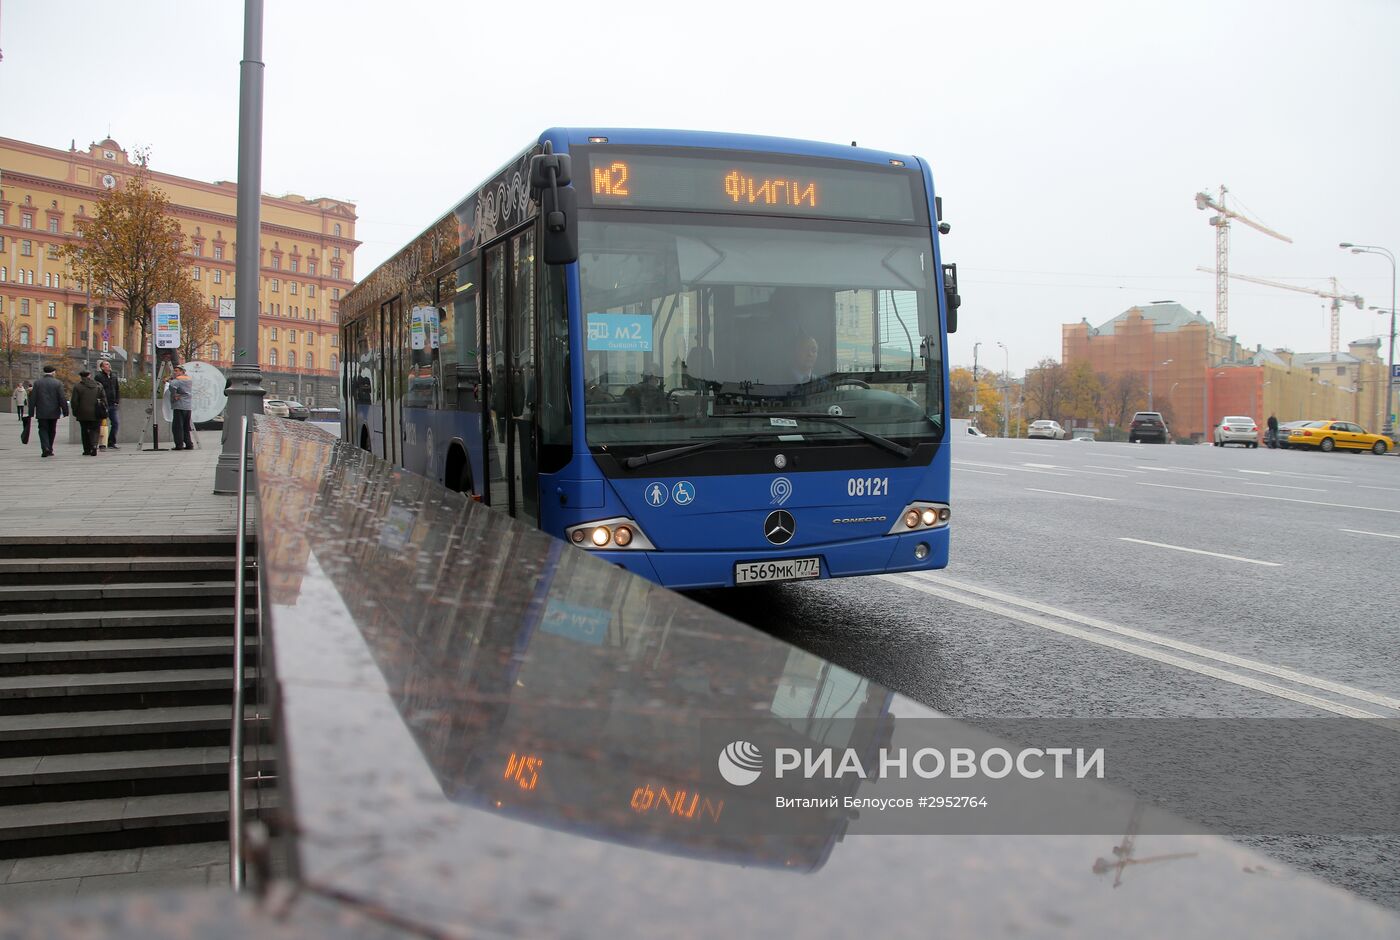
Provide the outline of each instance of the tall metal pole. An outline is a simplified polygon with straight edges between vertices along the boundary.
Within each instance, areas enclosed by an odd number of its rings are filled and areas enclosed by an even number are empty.
[[[974,425],[977,419],[978,407],[980,403],[979,388],[979,376],[978,355],[981,343],[977,341],[974,345],[973,393],[972,402],[970,408],[970,416]]]
[[[1009,348],[1003,343],[998,341],[997,345],[1002,348],[1005,354],[1005,371],[1003,377],[1004,388],[1003,419],[1003,437],[1009,438],[1010,390],[1009,355]]]
[[[245,0],[244,56],[241,63],[237,211],[237,234],[235,323],[222,451],[217,462],[214,493],[237,493],[240,475],[238,434],[229,432],[242,426],[242,419],[262,412],[263,387],[259,365],[258,314],[260,251],[260,202],[264,63],[262,59],[263,0]]]
[[[1392,418],[1394,412],[1396,316],[1396,257],[1389,249],[1380,246],[1364,245],[1342,242],[1339,247],[1350,249],[1353,254],[1368,253],[1385,256],[1392,266],[1392,293],[1388,364],[1387,374],[1385,378],[1385,409],[1383,433],[1389,435],[1395,430]]]

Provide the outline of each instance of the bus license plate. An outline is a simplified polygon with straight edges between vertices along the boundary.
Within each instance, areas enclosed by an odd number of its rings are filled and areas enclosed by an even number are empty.
[[[820,560],[817,556],[771,561],[737,563],[735,567],[734,576],[736,584],[811,579],[820,577]]]

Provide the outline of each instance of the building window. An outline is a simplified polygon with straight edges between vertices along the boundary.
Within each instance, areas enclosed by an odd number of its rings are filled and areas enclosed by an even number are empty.
[[[216,260],[222,260],[224,256],[223,244],[215,244],[213,247],[213,258]]]
[[[221,352],[220,345],[216,342],[211,345],[211,359],[214,361],[220,361],[221,357]]]
[[[50,273],[46,272],[44,282],[45,287],[52,287],[51,278]]]
[[[297,273],[299,270],[299,259],[294,257],[290,261],[290,269],[293,273]]]
[[[307,296],[310,298],[314,298],[316,293],[316,288],[314,284],[307,284]],[[0,245],[0,248],[3,248],[3,245]]]
[[[282,257],[278,254],[274,254],[271,258],[271,265],[274,270],[280,270],[281,266],[280,262]]]
[[[51,301],[47,305],[47,317],[51,319],[56,319],[56,303]]]
[[[8,272],[6,266],[0,266],[0,281],[8,280]]]
[[[335,354],[331,354],[330,359],[330,370],[335,372],[338,368],[338,358]]]
[[[314,345],[316,338],[316,334],[311,330],[306,330],[304,333],[305,343],[308,345]]]
[[[24,272],[25,276],[25,283],[30,285],[34,285],[34,272],[32,268]]]
[[[197,281],[201,280],[202,276],[202,272],[201,267],[196,265],[192,269],[192,276],[193,280]]]
[[[0,207],[0,225],[6,224],[6,214],[4,209]]]
[[[33,252],[32,241],[25,239],[27,240],[21,240],[20,245],[20,254],[23,256],[32,256]]]
[[[58,234],[60,230],[59,225],[59,219],[55,217],[50,217],[48,220],[48,231],[51,233]]]
[[[30,302],[28,298],[22,298],[20,301],[20,316],[28,316],[30,312]]]
[[[308,274],[315,276],[317,269],[317,262],[313,259],[308,261]],[[4,219],[0,219],[0,223],[2,223]]]
[[[333,235],[336,237],[340,237],[342,231],[340,223],[336,223],[333,227]]]
[[[219,269],[213,269],[212,272],[213,282],[217,284],[222,283],[222,271]]]
[[[339,246],[333,247],[333,258],[340,258],[341,254]]]
[[[194,241],[192,244],[192,253],[197,257],[202,257],[202,253],[203,245],[202,241]]]
[[[269,350],[269,365],[275,367],[278,365],[278,359],[277,350],[274,348]]]
[[[46,249],[46,258],[49,260],[58,260],[59,256],[57,245],[49,245]]]
[[[26,212],[22,214],[21,228],[26,229],[33,229],[33,214]]]
[[[338,334],[332,334],[330,340],[330,344],[332,348],[338,348]]]
[[[296,330],[290,328],[287,332],[287,341],[294,344],[297,340],[297,335]]]
[[[26,346],[30,344],[30,328],[26,325],[20,326],[19,335],[19,341],[21,345]]]
[[[289,292],[293,295],[298,295],[298,283],[294,281],[289,282]]]
[[[272,327],[270,331],[270,341],[277,341],[278,337],[278,330],[276,327]]]
[[[5,237],[2,235],[0,235],[0,251],[5,251]]]
[[[1338,375],[1347,375],[1347,367],[1343,366],[1338,366],[1336,373]]]
[[[271,278],[270,281],[270,285],[269,289],[273,292],[280,292],[280,281],[276,278]]]
[[[339,301],[340,297],[340,288],[336,287],[338,288],[333,288],[332,299],[335,301]]]
[[[51,327],[46,330],[45,339],[45,346],[49,348],[56,348],[56,328]]]
[[[312,352],[308,351],[305,355],[305,368],[309,371],[314,369],[314,358]]]
[[[287,355],[287,364],[288,368],[295,369],[297,364],[297,358],[295,350],[290,350]]]

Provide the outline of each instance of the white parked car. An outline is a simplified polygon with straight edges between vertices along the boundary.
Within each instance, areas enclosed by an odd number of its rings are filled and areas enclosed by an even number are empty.
[[[1067,431],[1055,421],[1044,419],[1032,421],[1028,429],[1027,438],[1034,439],[1065,440],[1069,436]]]
[[[1259,429],[1254,419],[1247,416],[1226,416],[1214,430],[1214,446],[1221,447],[1233,443],[1241,444],[1247,447],[1257,448],[1259,441]]]

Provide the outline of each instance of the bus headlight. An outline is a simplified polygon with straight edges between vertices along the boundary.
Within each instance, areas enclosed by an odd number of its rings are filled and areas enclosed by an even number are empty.
[[[616,550],[656,550],[654,546],[632,518],[616,517],[572,526],[566,529],[565,537],[570,543],[587,550],[611,549]]]
[[[950,508],[947,504],[924,501],[917,501],[908,505],[901,513],[896,523],[886,534],[903,534],[909,532],[940,528],[948,525],[951,514]]]

